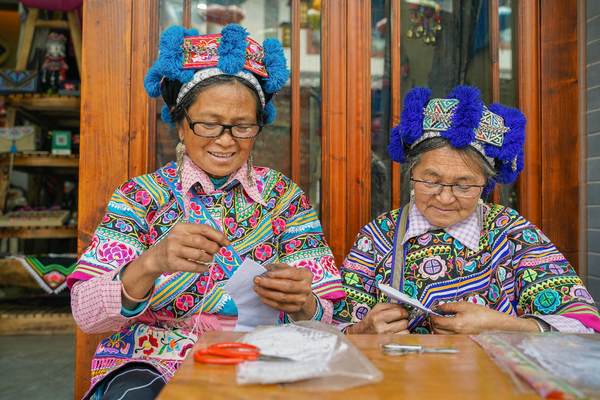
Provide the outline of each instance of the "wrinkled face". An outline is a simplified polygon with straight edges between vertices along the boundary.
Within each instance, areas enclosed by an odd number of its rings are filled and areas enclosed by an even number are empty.
[[[444,147],[429,151],[423,154],[421,160],[413,169],[412,173],[413,179],[436,183],[452,185],[485,185],[485,177],[476,164],[466,158],[467,162],[462,158],[460,153],[451,147]],[[444,228],[455,224],[466,219],[475,211],[479,197],[472,198],[456,197],[452,192],[450,187],[444,187],[438,195],[425,194],[415,190],[415,204],[418,209],[432,224]]]
[[[216,138],[206,138],[195,135],[185,119],[178,127],[179,138],[184,142],[188,154],[193,161],[210,176],[214,178],[222,178],[232,173],[242,166],[249,156],[253,147],[256,137],[248,139],[237,139],[231,136],[230,130],[225,130],[222,135]],[[200,92],[196,100],[187,111],[191,121],[199,121],[226,124],[256,123],[256,101],[249,89],[239,82],[215,85]]]

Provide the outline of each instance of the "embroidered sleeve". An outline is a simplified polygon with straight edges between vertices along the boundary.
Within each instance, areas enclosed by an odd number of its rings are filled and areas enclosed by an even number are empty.
[[[511,219],[510,226],[507,230],[512,258],[512,267],[508,272],[514,276],[514,294],[525,314],[540,315],[555,315],[575,319],[587,327],[600,331],[600,316],[592,298],[570,264],[545,235],[536,227],[512,210],[507,210],[507,218]]]
[[[325,240],[321,226],[315,211],[304,193],[298,186],[282,177],[276,184],[274,189],[278,194],[279,200],[272,217],[273,230],[278,239],[279,262],[298,268],[308,268],[313,274],[312,292],[318,297],[322,311],[320,320],[327,323],[331,323],[333,304],[344,298],[344,292],[341,285],[340,276],[332,254]]]
[[[112,281],[115,273],[135,259],[157,239],[157,232],[148,226],[148,218],[155,212],[154,208],[156,203],[147,189],[132,179],[117,189],[110,199],[106,213],[93,235],[91,243],[83,253],[74,271],[68,278],[68,286],[72,288],[71,299],[73,313],[76,321],[85,332],[102,332],[119,329],[126,325],[129,319],[121,315],[121,297],[120,282]]]
[[[339,325],[340,328],[344,328],[350,324],[354,324],[363,319],[366,314],[374,307],[378,300],[378,291],[375,283],[377,279],[382,277],[376,277],[376,261],[377,253],[374,237],[375,232],[379,231],[375,220],[362,229],[356,237],[354,244],[344,262],[341,269],[341,276],[346,298],[335,305],[334,314],[334,323]]]

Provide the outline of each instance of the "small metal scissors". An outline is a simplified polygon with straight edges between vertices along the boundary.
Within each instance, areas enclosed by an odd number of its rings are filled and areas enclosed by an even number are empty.
[[[194,352],[194,358],[196,362],[208,364],[237,364],[246,361],[295,361],[289,358],[265,355],[261,354],[259,348],[250,344],[233,342],[221,343],[214,344],[206,348],[200,349]]]
[[[419,345],[406,345],[391,343],[381,344],[380,343],[380,347],[383,347],[383,353],[387,355],[403,355],[411,353],[441,353],[452,354],[460,352],[458,349],[448,348],[440,348],[426,347]]]

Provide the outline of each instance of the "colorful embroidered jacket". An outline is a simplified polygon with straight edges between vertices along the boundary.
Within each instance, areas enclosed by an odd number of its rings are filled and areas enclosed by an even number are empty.
[[[131,361],[146,362],[155,366],[168,381],[198,337],[189,331],[194,327],[203,330],[234,330],[237,310],[230,297],[221,289],[238,266],[236,262],[249,258],[261,264],[282,263],[310,269],[314,274],[312,290],[318,300],[318,319],[331,324],[334,303],[344,297],[339,274],[314,209],[298,186],[277,171],[253,167],[254,185],[250,185],[246,176],[246,164],[233,173],[222,189],[215,190],[204,172],[195,172],[199,181],[191,185],[189,178],[182,181],[191,191],[182,195],[182,185],[177,182],[176,165],[172,163],[153,173],[132,179],[117,189],[110,200],[107,212],[73,273],[68,277],[68,284],[72,289],[72,310],[78,325],[87,333],[119,331],[99,344],[92,366],[92,388],[111,372]],[[165,274],[158,279],[151,299],[140,307],[139,313],[131,317],[122,314],[120,283],[115,278],[121,269],[155,243],[163,239],[177,222],[185,220],[200,223],[212,223],[227,235],[234,248],[223,248],[217,257],[221,263],[212,263],[206,274],[183,273]],[[210,216],[200,214],[206,210]]]
[[[477,251],[472,250],[442,229],[435,228],[406,240],[404,248],[405,260],[403,292],[430,308],[438,304],[462,300],[469,301],[516,316],[518,304],[525,313],[539,317],[559,330],[570,330],[587,332],[600,331],[600,318],[593,300],[569,263],[542,232],[512,209],[497,205],[485,205],[485,226],[481,233]],[[335,304],[334,320],[341,328],[361,320],[377,302],[388,302],[387,296],[378,291],[377,283],[390,284],[392,271],[395,237],[400,210],[394,210],[380,216],[362,229],[341,269],[342,281],[348,298]],[[409,319],[409,330],[414,333],[430,333],[430,328],[426,315]]]

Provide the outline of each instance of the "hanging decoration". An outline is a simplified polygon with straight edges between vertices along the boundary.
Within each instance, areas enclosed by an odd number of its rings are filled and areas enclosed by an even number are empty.
[[[441,22],[441,7],[435,0],[405,0],[409,3],[409,7],[411,14],[411,23],[407,33],[407,38],[423,39],[423,43],[429,45],[437,45],[436,34],[442,29]]]

